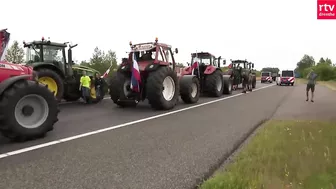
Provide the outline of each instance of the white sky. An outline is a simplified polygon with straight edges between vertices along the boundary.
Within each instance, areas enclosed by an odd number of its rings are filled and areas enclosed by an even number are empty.
[[[221,56],[227,59],[246,59],[255,63],[256,68],[260,69],[267,66],[276,67],[283,69],[294,69],[296,64],[305,53],[314,56],[316,61],[321,57],[328,57],[336,63],[336,20],[317,20],[317,0],[311,0],[218,0],[173,0],[167,1],[145,0],[112,0],[78,1],[62,0],[54,1],[32,0],[1,0],[1,11],[0,28],[7,28],[11,35],[11,40],[26,41],[39,40],[43,36],[57,42],[64,42],[69,41],[80,44],[74,50],[74,58],[79,61],[91,58],[93,50],[96,46],[104,50],[112,49],[117,52],[118,64],[129,49],[129,40],[134,43],[154,41],[157,36],[160,42],[167,43],[179,49],[179,54],[175,58],[177,62],[190,62],[190,53],[196,51],[209,51],[217,56]]]

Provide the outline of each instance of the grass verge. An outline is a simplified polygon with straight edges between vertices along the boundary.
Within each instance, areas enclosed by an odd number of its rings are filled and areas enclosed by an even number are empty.
[[[323,85],[327,87],[332,90],[336,90],[336,81],[332,81],[332,80],[330,81],[317,81],[317,84]],[[307,82],[307,80],[305,79],[300,78],[296,78],[296,81],[294,81],[298,84],[306,84]]]
[[[220,172],[202,184],[199,189],[259,189],[263,188],[278,189],[286,188],[305,189],[331,189],[336,188],[336,123],[317,121],[279,121],[273,120],[266,123],[247,145],[242,148],[231,164],[227,165],[225,172]]]

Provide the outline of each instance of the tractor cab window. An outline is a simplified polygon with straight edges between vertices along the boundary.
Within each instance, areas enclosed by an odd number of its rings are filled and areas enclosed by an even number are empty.
[[[214,57],[212,57],[213,59],[213,66],[218,67],[218,59]]]
[[[63,57],[63,47],[52,46],[48,46],[44,45],[43,48],[43,55],[44,61],[49,62],[60,63],[64,63],[65,61]]]
[[[211,64],[211,58],[209,57],[203,57],[201,58],[197,57],[193,57],[192,59],[192,63],[197,62],[199,62],[200,65],[206,65],[207,66]]]
[[[34,44],[26,48],[26,61],[29,63],[37,62],[41,62],[44,60],[41,60],[40,55],[41,45],[34,45]]]

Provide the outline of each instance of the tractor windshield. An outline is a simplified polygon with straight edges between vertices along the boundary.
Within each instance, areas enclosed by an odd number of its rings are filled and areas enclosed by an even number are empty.
[[[211,58],[209,57],[203,57],[201,58],[197,57],[193,57],[192,60],[191,64],[192,62],[192,64],[196,62],[200,62],[198,63],[201,64],[210,65],[211,63]]]
[[[63,59],[63,47],[52,46],[42,45],[35,45],[33,44],[26,48],[26,61],[30,63],[35,62],[59,62],[61,63],[66,61],[64,60]],[[41,58],[41,49],[43,53],[43,61]]]
[[[270,73],[266,72],[265,72],[264,73],[263,71],[262,76],[267,76],[265,77],[270,76]]]

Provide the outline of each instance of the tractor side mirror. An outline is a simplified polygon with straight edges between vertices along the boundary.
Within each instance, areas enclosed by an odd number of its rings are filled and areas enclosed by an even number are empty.
[[[254,62],[252,65],[252,68],[254,68]]]
[[[175,48],[175,53],[178,54],[178,48]]]
[[[187,65],[190,66],[190,63],[187,62]]]
[[[226,59],[223,60],[223,65],[226,65]]]

